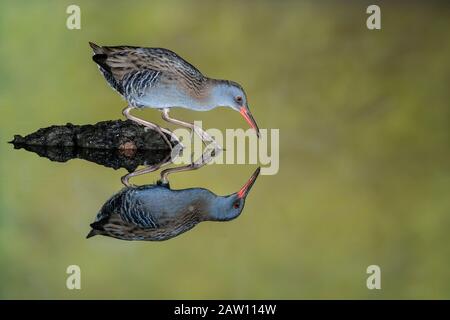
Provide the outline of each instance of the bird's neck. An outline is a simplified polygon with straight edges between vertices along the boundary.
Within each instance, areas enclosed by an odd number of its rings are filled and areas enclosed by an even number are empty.
[[[194,92],[183,92],[181,97],[182,103],[179,104],[187,108],[194,110],[201,111],[208,111],[215,108],[220,107],[231,107],[229,101],[229,85],[230,81],[226,80],[219,80],[215,79],[207,78],[205,82]],[[180,93],[176,90],[175,96]]]
[[[227,91],[228,86],[226,80],[208,79],[206,83],[207,90],[209,94],[207,99],[207,104],[213,108],[218,107],[228,106],[229,102],[228,101],[229,99]]]

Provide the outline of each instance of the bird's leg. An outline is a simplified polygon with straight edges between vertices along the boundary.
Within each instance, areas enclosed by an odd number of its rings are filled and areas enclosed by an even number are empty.
[[[200,137],[205,144],[206,145],[205,141],[208,142],[212,143],[217,146],[218,149],[219,147],[216,141],[207,133],[204,130],[197,126],[191,123],[172,118],[169,115],[169,110],[168,108],[164,108],[163,110],[162,108],[162,118],[167,121],[171,123],[190,128],[192,130]]]
[[[146,166],[146,167],[139,170],[137,170],[121,177],[121,181],[126,187],[130,187],[133,186],[129,183],[129,179],[133,177],[141,175],[155,171],[161,168],[162,167],[172,163],[172,161],[171,156],[167,157],[162,161],[157,164],[153,165]]]
[[[127,106],[122,112],[124,116],[128,119],[157,131],[162,137],[171,150],[172,150],[172,144],[167,137],[165,133],[166,133],[171,136],[172,140],[178,142],[176,143],[180,143],[178,137],[169,130],[162,128],[155,124],[136,117],[130,114],[130,112],[133,108],[134,107]]]

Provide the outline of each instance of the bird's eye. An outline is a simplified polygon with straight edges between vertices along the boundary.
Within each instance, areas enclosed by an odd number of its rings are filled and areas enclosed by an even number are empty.
[[[233,208],[238,209],[240,207],[240,203],[241,202],[237,201],[233,203]]]
[[[243,99],[241,96],[237,96],[235,99],[237,103],[242,103]]]

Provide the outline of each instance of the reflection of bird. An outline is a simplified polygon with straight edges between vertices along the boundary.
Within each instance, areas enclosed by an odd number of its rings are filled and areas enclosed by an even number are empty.
[[[246,198],[259,173],[259,167],[243,187],[237,192],[227,196],[218,196],[205,188],[193,188],[178,190],[171,190],[168,186],[160,185],[148,185],[132,188],[124,188],[105,203],[97,215],[95,222],[91,224],[92,229],[87,236],[87,239],[95,235],[103,235],[125,240],[149,240],[158,241],[172,238],[192,228],[201,221],[226,221],[236,218],[242,212]]]
[[[161,131],[171,134],[168,130],[160,128],[154,124],[135,117],[130,114],[131,108],[155,108],[161,110],[163,119],[175,124],[191,128],[205,140],[213,140],[208,134],[192,124],[169,117],[169,109],[175,107],[180,107],[198,111],[207,111],[220,106],[226,106],[241,113],[244,118],[256,131],[259,137],[259,130],[256,123],[249,110],[246,95],[242,87],[237,83],[226,80],[217,80],[206,77],[192,65],[170,50],[159,48],[147,48],[127,46],[102,47],[90,42],[92,48],[94,52],[93,60],[97,63],[101,72],[111,86],[123,96],[128,103],[128,107],[123,112],[126,117],[139,123],[157,130],[164,136]]]

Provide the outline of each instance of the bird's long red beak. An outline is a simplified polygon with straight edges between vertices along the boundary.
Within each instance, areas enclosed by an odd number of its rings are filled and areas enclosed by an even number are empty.
[[[249,110],[248,107],[244,106],[243,105],[240,109],[240,113],[251,127],[255,130],[258,137],[259,138],[260,136],[259,129],[257,125],[255,120]]]
[[[239,198],[245,198],[249,192],[251,188],[255,182],[260,172],[260,167],[258,167],[249,179],[242,188],[238,191],[237,196]]]

